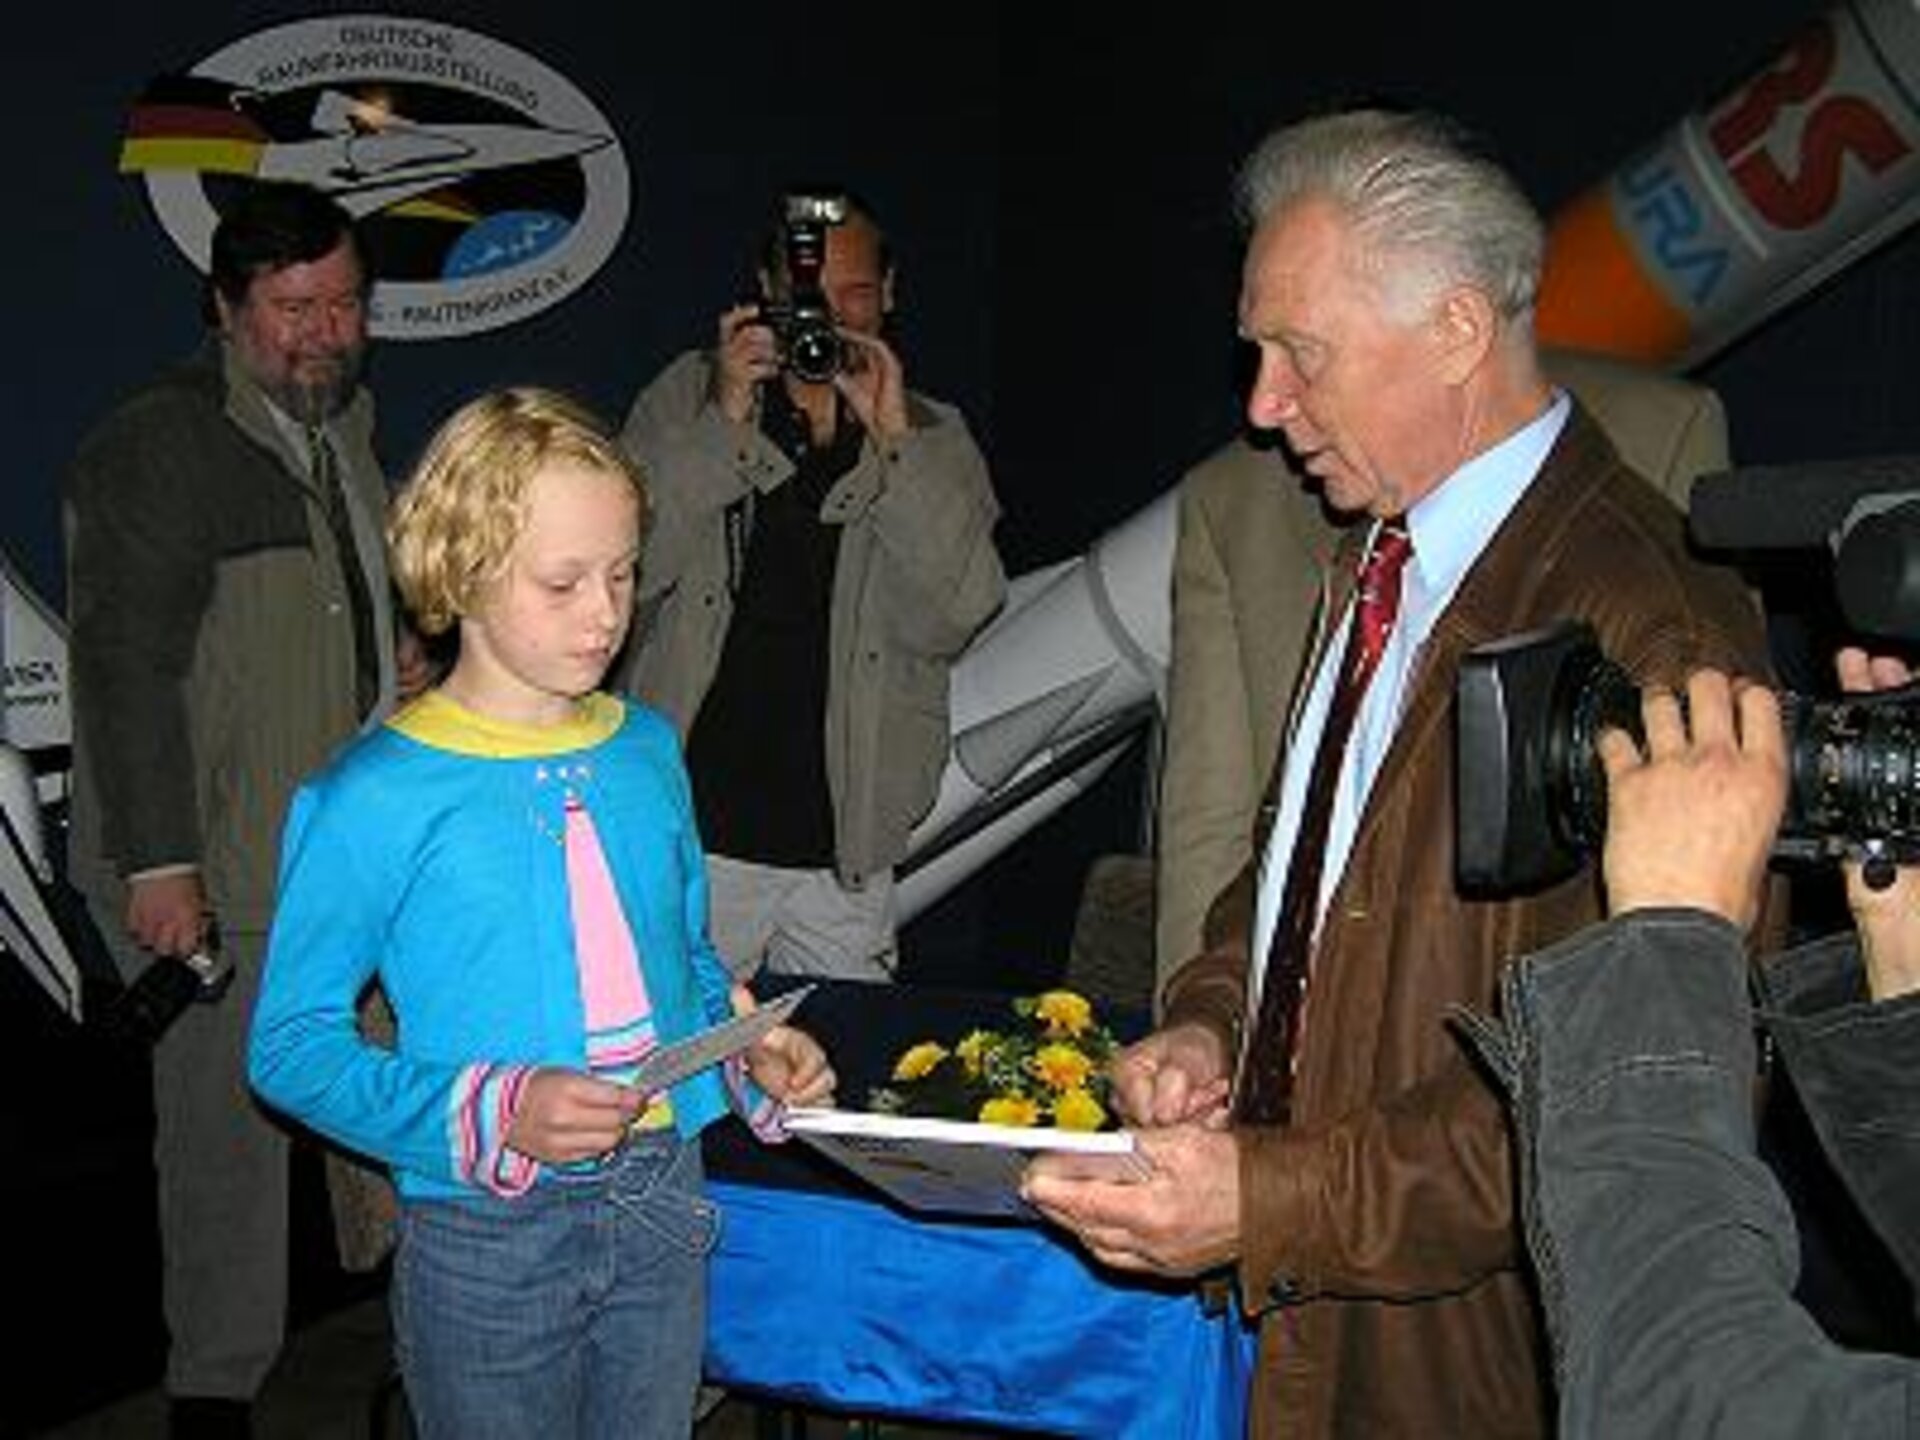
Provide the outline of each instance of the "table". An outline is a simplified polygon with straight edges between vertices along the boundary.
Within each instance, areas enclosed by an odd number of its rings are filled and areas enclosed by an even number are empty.
[[[907,1416],[1064,1435],[1152,1437],[1157,1440],[1241,1435],[1255,1341],[1233,1313],[1208,1316],[1192,1288],[1124,1278],[1096,1267],[1070,1240],[1042,1224],[957,1222],[901,1211],[797,1144],[757,1147],[734,1121],[709,1131],[710,1192],[725,1216],[711,1266],[707,1374],[719,1383],[858,1414]],[[855,1100],[893,1054],[917,1037],[957,1035],[973,1024],[1004,1022],[1006,996],[831,984],[810,997],[796,1018],[825,1042],[841,1074],[843,1104]]]

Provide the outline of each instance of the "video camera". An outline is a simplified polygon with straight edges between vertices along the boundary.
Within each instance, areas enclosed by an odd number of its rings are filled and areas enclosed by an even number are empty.
[[[1607,793],[1595,746],[1601,732],[1615,726],[1642,740],[1639,687],[1602,649],[1585,623],[1565,622],[1479,646],[1464,657],[1456,679],[1456,875],[1462,892],[1491,897],[1535,891],[1571,876],[1604,839]],[[1862,634],[1904,641],[1920,640],[1920,458],[1891,458],[1794,467],[1757,467],[1703,477],[1691,493],[1690,527],[1701,548],[1739,550],[1830,545],[1836,561],[1835,592],[1847,622]],[[1861,860],[1870,885],[1890,884],[1896,865],[1920,863],[1920,684],[1826,702],[1788,693],[1780,697],[1790,759],[1790,795],[1773,853],[1784,860]]]
[[[804,382],[826,384],[845,367],[846,355],[835,315],[821,285],[828,227],[845,223],[849,209],[845,194],[800,191],[787,194],[783,208],[781,244],[786,282],[784,297],[763,300],[758,318],[772,329],[782,366]]]

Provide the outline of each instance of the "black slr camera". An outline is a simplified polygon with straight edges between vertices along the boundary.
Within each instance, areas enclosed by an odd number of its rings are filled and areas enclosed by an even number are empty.
[[[784,294],[761,302],[759,319],[773,330],[782,367],[803,381],[817,384],[830,382],[846,365],[845,346],[838,333],[836,318],[821,286],[827,228],[844,223],[849,209],[845,195],[828,192],[793,192],[784,201],[781,240],[785,280]],[[770,264],[768,281],[779,284]]]
[[[1620,728],[1642,741],[1640,690],[1623,669],[1603,654],[1589,626],[1565,622],[1480,646],[1464,657],[1456,679],[1456,877],[1463,894],[1498,896],[1535,891],[1571,876],[1605,838],[1606,788],[1595,745],[1605,728]],[[1847,623],[1864,634],[1911,642],[1920,639],[1920,490],[1911,489],[1920,465],[1903,459],[1785,468],[1758,468],[1706,477],[1692,491],[1690,514],[1695,541],[1705,548],[1794,548],[1825,541],[1836,554],[1835,590]],[[1876,888],[1892,882],[1895,866],[1920,863],[1920,685],[1826,701],[1788,693],[1780,696],[1790,762],[1789,802],[1773,848],[1776,858],[1800,861],[1858,859]]]

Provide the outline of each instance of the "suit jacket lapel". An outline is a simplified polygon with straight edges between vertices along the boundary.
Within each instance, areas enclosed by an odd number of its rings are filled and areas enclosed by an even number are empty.
[[[1577,403],[1536,479],[1475,561],[1446,610],[1440,615],[1416,657],[1394,737],[1370,788],[1350,854],[1359,852],[1377,824],[1380,805],[1403,782],[1410,767],[1428,762],[1430,747],[1447,741],[1433,732],[1449,723],[1454,680],[1462,656],[1470,649],[1506,634],[1532,585],[1534,565],[1559,517],[1566,513],[1568,498],[1586,488],[1593,470],[1607,459],[1605,437]]]

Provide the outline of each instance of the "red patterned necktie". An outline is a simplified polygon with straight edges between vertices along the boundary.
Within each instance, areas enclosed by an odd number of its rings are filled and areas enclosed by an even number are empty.
[[[1299,820],[1278,916],[1263,975],[1258,1014],[1235,1098],[1235,1119],[1250,1124],[1283,1124],[1290,1118],[1293,1079],[1333,801],[1349,735],[1398,613],[1403,570],[1413,544],[1402,519],[1382,522],[1360,567],[1346,650],[1329,704]]]

